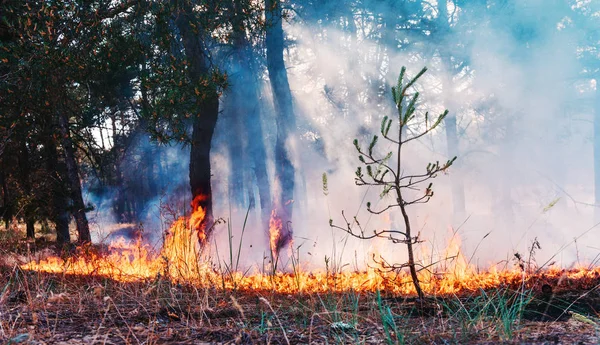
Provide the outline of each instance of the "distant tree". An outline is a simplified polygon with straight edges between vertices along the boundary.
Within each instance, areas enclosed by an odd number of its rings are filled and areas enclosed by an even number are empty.
[[[102,2],[73,0],[62,2],[28,2],[3,4],[3,30],[7,32],[0,43],[2,47],[0,54],[4,79],[0,87],[0,106],[3,113],[2,124],[20,131],[12,139],[18,143],[12,153],[18,156],[19,167],[12,175],[20,181],[22,200],[27,200],[24,210],[29,236],[33,236],[33,223],[32,202],[39,194],[33,192],[33,178],[35,170],[42,169],[51,179],[47,183],[51,184],[51,201],[46,204],[51,210],[47,213],[55,221],[58,242],[69,243],[68,228],[68,214],[72,213],[76,222],[79,242],[89,242],[91,238],[86,213],[88,206],[84,204],[81,179],[81,144],[91,126],[95,125],[94,116],[90,117],[90,101],[95,95],[90,92],[94,84],[103,83],[102,79],[97,79],[100,70],[109,71],[111,51],[102,59],[98,54],[110,39],[111,34],[120,34],[111,27],[122,19],[136,2],[130,1],[115,5]],[[45,163],[35,158],[39,153]]]
[[[230,9],[231,13],[231,32],[228,40],[231,46],[231,54],[227,69],[229,85],[225,101],[224,108],[234,122],[232,130],[236,129],[240,132],[237,138],[228,137],[230,152],[231,166],[236,166],[230,173],[230,192],[232,201],[238,206],[247,207],[240,200],[244,199],[243,189],[244,185],[248,195],[248,207],[254,208],[255,204],[254,195],[254,183],[257,187],[263,221],[267,220],[272,206],[270,184],[267,171],[267,156],[262,125],[262,119],[264,112],[261,105],[260,95],[262,75],[265,71],[260,50],[260,41],[264,36],[264,25],[261,20],[262,8],[251,1],[245,0],[232,0]]]
[[[448,109],[431,121],[427,112],[424,116],[424,127],[414,126],[409,133],[408,127],[414,123],[417,117],[416,106],[419,96],[419,92],[409,95],[409,90],[420,77],[426,72],[426,68],[422,69],[416,76],[405,82],[405,74],[406,70],[403,66],[396,86],[392,88],[393,100],[397,110],[397,119],[385,116],[382,121],[380,130],[382,137],[395,146],[395,151],[391,151],[384,155],[380,155],[375,150],[379,137],[375,135],[368,146],[364,147],[355,138],[354,145],[359,154],[359,159],[363,166],[357,168],[355,181],[358,186],[376,186],[382,189],[380,194],[382,198],[392,192],[394,201],[380,209],[372,208],[371,203],[367,202],[367,211],[373,214],[381,214],[398,208],[401,213],[404,225],[404,230],[387,229],[368,231],[362,227],[361,222],[355,217],[349,220],[342,212],[345,223],[344,227],[336,225],[330,219],[330,225],[360,239],[384,238],[396,243],[407,244],[408,262],[399,264],[387,264],[385,260],[380,263],[387,269],[397,270],[408,268],[416,291],[419,297],[424,296],[418,277],[418,271],[424,267],[415,261],[414,252],[414,245],[420,242],[419,233],[414,235],[407,207],[416,204],[427,203],[434,194],[431,181],[420,193],[414,192],[425,183],[434,178],[441,172],[445,172],[455,161],[455,157],[443,163],[437,161],[428,164],[423,172],[405,175],[405,159],[402,155],[404,146],[413,141],[423,137],[438,127],[448,114]],[[390,134],[393,124],[395,128]]]
[[[267,67],[275,105],[277,130],[275,148],[275,182],[279,191],[273,201],[274,205],[274,216],[281,220],[282,227],[272,249],[277,252],[292,240],[292,230],[291,226],[294,198],[295,176],[295,169],[290,158],[290,153],[286,144],[296,127],[296,120],[293,105],[293,101],[284,60],[284,39],[283,22],[284,18],[282,5],[280,0],[266,0],[265,5],[266,31],[266,38]]]

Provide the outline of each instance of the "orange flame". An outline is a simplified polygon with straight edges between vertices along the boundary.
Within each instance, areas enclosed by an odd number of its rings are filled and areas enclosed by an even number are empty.
[[[273,208],[269,222],[269,243],[272,257],[273,261],[276,261],[280,247],[281,242],[282,238],[282,232],[283,224],[281,218],[277,214],[276,210]]]
[[[183,280],[196,279],[202,276],[207,264],[201,264],[200,256],[201,246],[206,243],[207,238],[202,226],[205,215],[205,210],[198,205],[189,218],[181,217],[174,222],[166,233],[162,249],[157,256],[152,249],[139,238],[133,243],[120,238],[108,246],[108,255],[103,255],[96,253],[80,253],[81,255],[64,260],[55,256],[38,262],[33,261],[21,267],[25,269],[55,273],[66,273],[87,275],[91,274],[109,277],[122,281],[131,281],[154,277],[160,274],[166,275],[176,280],[185,279]],[[196,198],[192,204],[196,206],[201,199]]]
[[[191,204],[193,212],[192,213],[189,220],[189,226],[191,230],[196,230],[199,242],[203,246],[207,244],[208,238],[205,226],[201,223],[205,220],[206,214],[205,209],[200,206],[200,203],[206,200],[207,197],[201,194],[195,197]]]
[[[415,294],[410,275],[403,271],[386,272],[373,267],[361,272],[344,271],[337,273],[319,271],[307,272],[299,269],[293,274],[278,272],[246,274],[248,272],[229,272],[225,274],[215,271],[210,263],[201,259],[201,237],[203,233],[193,229],[203,222],[204,210],[200,207],[187,219],[182,217],[176,220],[167,233],[162,250],[157,255],[139,240],[132,243],[122,239],[110,244],[108,254],[94,253],[64,260],[55,256],[41,261],[33,261],[22,266],[23,269],[55,273],[102,276],[121,281],[134,281],[154,278],[160,275],[175,281],[202,286],[216,286],[215,282],[226,289],[269,290],[282,293],[306,292],[313,293],[351,291],[365,291],[374,292],[380,290],[397,295]],[[453,259],[430,269],[421,271],[419,278],[425,294],[452,294],[496,287],[503,284],[516,286],[524,284],[529,287],[546,282],[571,289],[576,284],[582,288],[591,288],[598,284],[600,279],[600,267],[590,269],[581,267],[567,271],[552,267],[537,275],[527,274],[517,268],[492,268],[483,272],[477,271],[460,252],[460,240],[454,237],[448,244],[444,256]],[[271,233],[270,242],[271,248],[276,248],[282,224],[275,211],[271,215],[270,229]]]

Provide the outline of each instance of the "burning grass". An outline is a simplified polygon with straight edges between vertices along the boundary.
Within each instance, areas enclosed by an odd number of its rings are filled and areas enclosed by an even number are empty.
[[[156,253],[139,239],[132,243],[122,239],[111,243],[106,250],[99,251],[92,247],[80,248],[79,253],[65,258],[53,256],[38,260],[32,260],[22,265],[21,269],[41,272],[104,277],[124,282],[147,281],[160,276],[166,277],[176,283],[184,283],[200,287],[217,285],[226,290],[272,291],[278,293],[338,293],[351,291],[370,292],[384,291],[392,295],[414,295],[415,291],[408,274],[404,271],[392,270],[381,267],[372,267],[365,271],[343,271],[339,272],[317,271],[304,271],[296,265],[292,274],[275,270],[277,257],[276,246],[271,246],[273,267],[264,271],[252,273],[228,270],[219,270],[202,253],[202,244],[206,241],[197,227],[204,213],[199,207],[190,218],[178,218],[167,232],[162,250]],[[460,252],[460,243],[453,237],[444,256],[453,258],[450,265],[436,266],[421,271],[419,277],[424,291],[429,295],[450,295],[505,286],[533,288],[541,282],[554,282],[553,286],[559,286],[576,280],[582,289],[593,287],[600,276],[600,267],[565,270],[554,267],[538,272],[527,272],[516,265],[511,269],[493,267],[485,271],[480,271],[468,263]],[[271,225],[275,224],[272,217]]]
[[[421,301],[409,296],[398,296],[385,291],[375,292],[356,290],[319,292],[281,293],[274,290],[224,289],[217,284],[200,286],[194,284],[178,283],[161,275],[142,281],[125,282],[94,275],[75,275],[27,271],[14,267],[0,267],[0,342],[26,340],[31,344],[54,343],[73,344],[90,343],[137,344],[147,343],[242,344],[371,344],[524,343],[597,343],[598,323],[592,308],[597,307],[600,297],[595,290],[581,290],[574,288],[576,281],[572,281],[570,290],[558,289],[549,294],[542,293],[540,286],[531,288],[504,286],[443,296],[433,296]],[[536,316],[551,315],[542,322]]]
[[[451,264],[433,271],[423,270],[419,275],[428,298],[417,299],[408,273],[372,268],[363,272],[307,272],[294,265],[294,273],[279,272],[275,268],[253,273],[234,271],[230,266],[220,270],[202,255],[201,208],[194,217],[177,219],[167,233],[162,250],[157,253],[141,242],[116,241],[100,251],[97,247],[81,247],[78,254],[62,258],[54,256],[33,260],[33,256],[20,258],[28,262],[0,265],[0,341],[40,343],[237,343],[303,344],[348,343],[376,344],[427,343],[521,343],[574,342],[573,333],[581,343],[597,343],[600,324],[597,318],[600,307],[600,268],[580,268],[569,270],[551,268],[538,272],[521,268],[478,271],[459,254],[459,242],[451,242],[445,256],[454,258]]]

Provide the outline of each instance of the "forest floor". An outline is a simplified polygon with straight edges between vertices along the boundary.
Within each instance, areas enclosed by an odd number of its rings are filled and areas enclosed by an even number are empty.
[[[402,297],[366,292],[284,294],[261,290],[225,290],[215,286],[197,286],[176,284],[160,276],[148,281],[126,283],[92,275],[81,276],[25,271],[18,266],[23,257],[13,250],[0,249],[0,344],[522,344],[598,344],[600,340],[600,322],[598,318],[600,307],[599,277],[592,284],[593,288],[582,289],[573,283],[569,289],[535,288],[524,290],[506,285],[483,291],[468,291],[450,296],[433,296],[420,300],[413,297]]]

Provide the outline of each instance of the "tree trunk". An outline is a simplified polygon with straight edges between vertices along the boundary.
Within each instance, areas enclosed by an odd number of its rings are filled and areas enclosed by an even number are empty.
[[[34,218],[32,201],[32,191],[30,179],[30,173],[29,152],[27,146],[26,140],[20,140],[19,168],[20,178],[23,191],[25,195],[26,202],[24,206],[24,217],[26,225],[26,237],[29,239],[35,239],[34,224]]]
[[[200,225],[205,234],[204,238],[208,239],[212,230],[213,221],[211,178],[210,151],[212,138],[217,121],[219,105],[217,92],[213,92],[198,104],[198,109],[199,113],[194,120],[193,126],[192,139],[190,154],[190,170],[189,174],[191,190],[194,202],[192,206],[195,211],[201,206],[206,212],[205,218]]]
[[[87,243],[91,242],[91,238],[88,221],[85,213],[86,209],[82,194],[81,182],[79,178],[78,166],[75,158],[75,154],[71,138],[69,125],[67,116],[63,111],[59,115],[59,126],[62,139],[62,143],[66,167],[67,169],[67,176],[70,189],[71,198],[73,202],[74,209],[72,210],[76,223],[79,243]]]
[[[454,172],[450,178],[451,182],[453,213],[459,222],[464,217],[466,212],[465,201],[464,184],[460,170],[461,164],[456,162],[452,165],[457,165]],[[459,155],[459,142],[457,132],[457,127],[456,116],[451,107],[451,109],[447,117],[444,119],[448,153],[448,157],[454,157]]]
[[[70,243],[69,222],[69,215],[66,207],[68,203],[68,199],[65,193],[64,178],[64,169],[58,159],[57,148],[51,131],[45,135],[48,135],[44,147],[46,162],[46,167],[52,178],[51,182],[52,186],[51,191],[51,208],[50,217],[55,226],[57,247],[63,248]]]
[[[10,225],[10,221],[12,217],[11,206],[11,202],[9,197],[8,186],[3,166],[0,166],[0,182],[2,186],[2,191],[3,199],[1,216],[5,223],[5,229],[8,230]]]
[[[235,94],[231,95],[232,102],[226,111],[224,116],[229,119],[227,129],[229,137],[227,139],[227,147],[229,155],[230,166],[228,186],[229,200],[236,208],[244,208],[245,201],[244,188],[244,173],[246,165],[247,156],[244,151],[244,129],[242,125],[243,118],[246,116],[238,107],[238,100]]]
[[[442,81],[444,107],[449,109],[449,115],[444,119],[447,144],[448,156],[451,157],[459,156],[459,141],[457,133],[457,127],[456,112],[458,107],[454,102],[454,89],[452,83],[452,77],[455,73],[449,50],[448,52],[440,49],[439,54],[440,54],[445,74]],[[453,166],[457,171],[450,176],[451,184],[453,211],[455,217],[460,221],[465,217],[466,208],[465,203],[464,183],[461,174],[460,167],[461,163],[455,163]],[[440,42],[444,42],[450,32],[451,28],[449,24],[449,15],[447,9],[447,0],[439,0],[438,5],[439,12],[438,16],[439,38]]]
[[[194,211],[200,207],[205,210],[205,216],[198,228],[200,241],[204,246],[212,231],[213,222],[211,176],[210,152],[212,139],[218,116],[219,108],[219,96],[215,86],[208,86],[202,87],[203,92],[196,99],[198,112],[194,118],[192,128],[190,158],[190,169],[189,174],[191,191],[193,196],[192,207]],[[207,60],[207,51],[202,37],[190,26],[190,20],[193,20],[193,10],[188,6],[177,13],[176,24],[182,36],[185,52],[190,66],[189,75],[192,82],[201,85],[201,81],[209,72],[209,64]],[[195,27],[202,23],[193,23]]]
[[[266,0],[266,20],[267,24],[266,37],[267,65],[271,85],[275,103],[277,132],[275,151],[275,177],[280,193],[274,203],[276,215],[281,219],[283,225],[281,237],[275,250],[279,250],[292,239],[292,232],[291,227],[294,193],[294,187],[295,171],[290,159],[290,154],[286,147],[286,143],[291,131],[295,129],[296,123],[293,109],[292,98],[283,56],[284,48],[284,36],[282,24],[282,8],[279,0]]]

